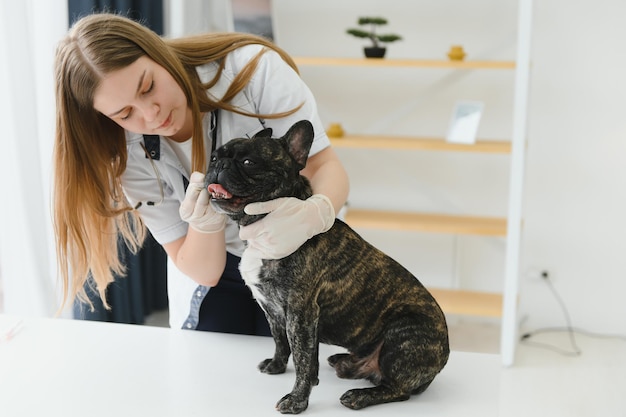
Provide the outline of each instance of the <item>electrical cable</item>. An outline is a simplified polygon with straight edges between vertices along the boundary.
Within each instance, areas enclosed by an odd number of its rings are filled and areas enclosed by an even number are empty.
[[[550,350],[565,356],[570,356],[574,357],[582,355],[582,351],[579,347],[576,340],[576,334],[579,334],[594,338],[613,339],[626,341],[626,335],[614,334],[605,334],[593,332],[578,328],[573,327],[570,315],[567,307],[563,300],[552,283],[549,279],[547,272],[542,273],[543,280],[546,284],[554,297],[557,301],[562,311],[566,323],[566,327],[549,327],[537,329],[523,334],[520,338],[520,343],[529,346]],[[536,342],[529,340],[534,336],[547,333],[558,333],[560,332],[567,332],[569,339],[570,349],[565,349],[551,344],[540,342]]]

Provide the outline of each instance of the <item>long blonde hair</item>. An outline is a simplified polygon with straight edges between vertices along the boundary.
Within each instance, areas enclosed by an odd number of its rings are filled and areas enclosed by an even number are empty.
[[[254,117],[274,118],[286,116],[298,109],[267,115],[248,114],[230,104],[230,100],[243,89],[253,75],[261,55],[269,49],[277,51],[286,62],[297,71],[296,65],[286,52],[264,38],[240,33],[216,33],[172,40],[165,39],[138,23],[116,14],[94,14],[82,18],[74,24],[67,37],[59,43],[56,53],[55,74],[57,112],[54,151],[54,224],[61,282],[63,286],[63,305],[76,297],[90,304],[85,291],[86,281],[97,291],[108,309],[105,291],[116,275],[123,275],[126,269],[119,258],[118,245],[120,237],[134,253],[139,249],[146,235],[146,230],[139,216],[129,205],[124,196],[120,178],[126,167],[127,153],[124,130],[110,119],[93,108],[94,93],[105,74],[124,68],[143,56],[147,56],[169,72],[184,92],[193,118],[192,157],[192,170],[204,172],[206,162],[202,126],[202,113],[218,108]],[[224,67],[225,57],[231,51],[248,44],[259,44],[266,47],[235,77],[224,97],[218,101],[212,100],[205,91],[217,82]],[[214,61],[220,63],[219,70],[214,79],[204,85],[198,77],[196,67]]]

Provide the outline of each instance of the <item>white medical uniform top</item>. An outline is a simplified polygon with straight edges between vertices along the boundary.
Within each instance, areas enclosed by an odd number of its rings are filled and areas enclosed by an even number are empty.
[[[217,147],[234,138],[251,137],[265,127],[272,128],[274,137],[282,137],[295,122],[305,119],[313,123],[315,136],[310,155],[313,155],[330,145],[318,113],[313,94],[294,70],[274,51],[269,51],[262,55],[255,73],[249,83],[230,103],[249,113],[270,114],[288,111],[304,103],[298,111],[284,118],[262,120],[222,110],[219,113],[216,136]],[[147,157],[141,145],[144,140],[143,135],[126,131],[128,156],[126,169],[122,176],[122,184],[129,203],[134,206],[141,202],[138,211],[154,238],[161,244],[172,242],[186,235],[188,224],[180,218],[179,207],[185,196],[185,184],[191,174],[177,155],[181,148],[175,150],[168,139],[163,137],[155,138],[157,146],[152,151],[152,162]],[[176,328],[196,329],[200,305],[210,288],[200,285],[178,271],[168,268],[168,292],[170,308],[170,326]],[[226,64],[219,81],[207,93],[219,100],[227,90],[234,77],[264,47],[260,45],[248,45],[231,52],[226,59]],[[239,239],[238,226],[229,219],[225,230],[227,251],[241,257],[245,244]],[[203,83],[211,80],[217,72],[217,62],[198,67],[197,71]],[[211,148],[211,113],[206,113],[203,120],[207,161]],[[162,199],[155,170],[152,163],[154,163],[159,173],[164,195]]]

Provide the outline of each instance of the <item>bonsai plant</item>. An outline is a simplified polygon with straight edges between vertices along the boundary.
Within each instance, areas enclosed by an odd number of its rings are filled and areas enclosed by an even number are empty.
[[[378,26],[387,24],[387,20],[380,17],[361,17],[358,21],[359,26],[370,25],[370,30],[368,31],[360,29],[349,29],[345,32],[359,38],[369,38],[373,45],[369,47],[364,47],[365,56],[369,58],[383,58],[387,49],[379,44],[384,43],[389,43],[403,39],[399,35],[393,34],[376,34],[376,27]]]

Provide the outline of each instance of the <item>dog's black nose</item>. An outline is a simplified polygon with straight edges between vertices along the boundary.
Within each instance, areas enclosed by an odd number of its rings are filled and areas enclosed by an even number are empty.
[[[231,161],[229,160],[220,160],[217,165],[215,171],[216,182],[221,183],[221,181],[225,173],[225,172],[229,170],[231,166]]]

